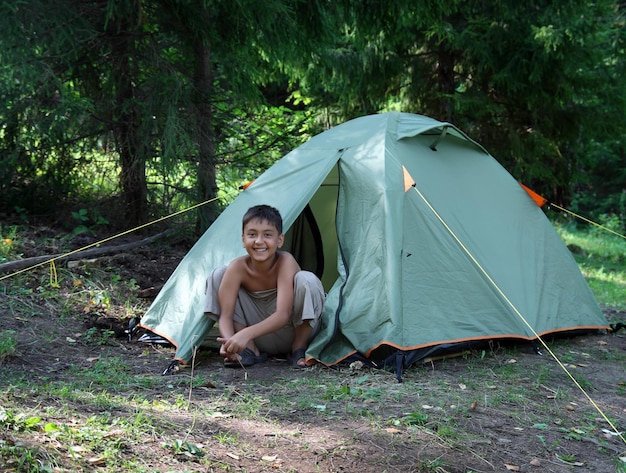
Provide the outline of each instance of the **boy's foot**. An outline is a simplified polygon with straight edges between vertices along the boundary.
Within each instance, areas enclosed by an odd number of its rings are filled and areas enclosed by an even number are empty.
[[[291,358],[292,366],[295,368],[308,368],[310,367],[306,363],[305,349],[296,349],[292,354]]]
[[[266,353],[261,353],[260,355],[256,355],[251,349],[245,348],[242,352],[238,354],[238,360],[228,360],[224,362],[224,367],[231,368],[248,367],[258,363],[261,363],[266,361],[268,357]]]

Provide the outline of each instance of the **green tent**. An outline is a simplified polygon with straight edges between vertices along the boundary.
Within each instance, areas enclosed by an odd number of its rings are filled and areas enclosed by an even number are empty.
[[[403,367],[436,349],[477,341],[503,339],[535,340],[539,336],[560,332],[609,328],[608,324],[568,249],[529,194],[487,151],[451,124],[417,115],[393,112],[354,119],[320,134],[283,157],[234,200],[185,256],[139,324],[177,345],[176,360],[189,362],[194,347],[201,344],[213,323],[202,313],[206,277],[212,268],[223,265],[244,252],[240,241],[242,216],[249,207],[262,203],[279,208],[287,231],[285,248],[293,252],[303,267],[318,273],[328,293],[323,318],[323,328],[307,350],[307,358],[331,365],[357,355],[378,363],[400,356]]]

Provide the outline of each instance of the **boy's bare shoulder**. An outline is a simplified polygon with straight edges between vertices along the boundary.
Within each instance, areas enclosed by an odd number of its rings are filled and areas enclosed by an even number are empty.
[[[285,251],[281,251],[277,253],[279,260],[279,271],[284,270],[282,269],[288,270],[292,270],[297,271],[300,269],[298,264],[295,258],[291,253]]]
[[[280,250],[281,251],[277,251],[277,254],[280,258],[288,260],[295,260],[294,256],[290,253],[288,251]]]
[[[245,255],[233,259],[228,265],[227,267],[227,271],[233,273],[231,272],[236,272],[245,271],[245,270],[247,266],[247,261],[249,258],[249,256]]]
[[[243,264],[245,264],[248,259],[250,259],[251,258],[247,255],[243,255],[235,258],[232,260],[231,261],[229,265],[231,266],[235,266]]]

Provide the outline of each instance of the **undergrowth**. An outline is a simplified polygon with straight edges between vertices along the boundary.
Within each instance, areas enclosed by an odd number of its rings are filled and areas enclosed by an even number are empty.
[[[449,463],[456,457],[482,465],[481,471],[506,471],[509,466],[487,464],[488,450],[508,448],[509,442],[524,441],[527,448],[569,468],[583,468],[587,462],[582,447],[593,439],[592,450],[617,472],[625,472],[623,456],[616,451],[609,425],[567,379],[560,367],[548,357],[523,364],[519,360],[533,354],[529,346],[499,346],[451,359],[443,359],[407,370],[400,384],[391,373],[369,370],[356,363],[332,370],[317,366],[299,375],[287,374],[261,380],[236,371],[228,382],[219,371],[183,369],[177,376],[163,377],[139,368],[143,359],[149,365],[154,352],[147,350],[136,357],[134,366],[112,331],[104,328],[81,330],[72,325],[76,317],[109,315],[136,316],[141,312],[135,281],[119,277],[113,268],[87,267],[80,274],[64,269],[0,281],[0,317],[20,318],[24,323],[53,313],[67,328],[67,332],[39,334],[43,343],[62,341],[70,348],[81,344],[94,354],[87,359],[74,359],[68,366],[51,357],[48,364],[24,372],[11,369],[12,357],[22,357],[25,350],[15,330],[0,330],[0,471],[40,472],[97,470],[102,472],[203,471],[307,471],[302,463],[289,467],[284,458],[299,452],[312,455],[320,462],[359,461],[380,471],[414,471],[420,473],[455,471]],[[600,304],[615,310],[624,310],[623,294],[626,287],[626,244],[619,239],[560,226],[557,230],[571,249]],[[626,397],[626,353],[601,344],[580,345],[566,338],[552,343],[553,350],[584,390],[594,396],[602,392],[614,400]],[[612,384],[594,377],[593,367],[606,362],[616,367]],[[11,255],[19,251],[20,232],[11,233]],[[373,445],[365,460],[358,458],[364,443]],[[624,424],[618,412],[606,412],[611,421]],[[408,452],[419,452],[419,458],[408,465]]]
[[[571,225],[556,224],[556,229],[572,253],[597,300],[601,305],[618,310],[626,309],[626,269],[626,238],[606,231],[599,227],[586,227],[582,230]]]

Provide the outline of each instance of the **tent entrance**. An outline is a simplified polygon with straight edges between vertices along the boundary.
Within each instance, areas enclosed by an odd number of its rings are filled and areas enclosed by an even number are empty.
[[[294,256],[301,268],[301,269],[313,272],[321,279],[324,272],[324,260],[323,243],[319,227],[309,204],[307,204],[305,208],[285,235],[285,242],[283,248]]]
[[[335,165],[298,217],[285,233],[285,242],[282,249],[289,252],[295,257],[302,269],[315,273],[321,279],[324,289],[328,292],[338,277],[337,263],[338,253],[337,233],[335,220],[336,216],[337,198],[339,190],[339,175],[338,166]]]

